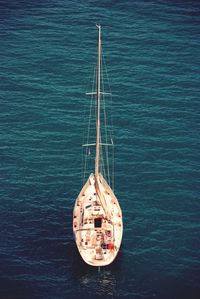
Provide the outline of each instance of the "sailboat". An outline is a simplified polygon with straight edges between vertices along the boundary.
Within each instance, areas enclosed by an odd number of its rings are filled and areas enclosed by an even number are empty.
[[[98,46],[97,69],[97,90],[94,92],[96,100],[96,143],[94,145],[96,149],[95,156],[94,174],[90,174],[75,202],[73,214],[73,231],[76,244],[79,252],[83,260],[90,265],[99,267],[111,264],[114,260],[119,252],[122,239],[123,229],[122,212],[118,201],[113,191],[100,171],[101,148],[104,144],[101,143],[101,132],[100,128],[101,122],[101,111],[100,107],[101,103],[101,96],[103,92],[101,88],[101,26],[96,24],[98,31]]]

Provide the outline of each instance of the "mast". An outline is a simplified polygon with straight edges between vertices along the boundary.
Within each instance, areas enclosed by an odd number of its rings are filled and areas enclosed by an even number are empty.
[[[96,25],[98,29],[98,54],[97,73],[97,105],[96,124],[96,149],[95,168],[95,176],[97,179],[99,172],[99,168],[100,150],[100,87],[101,69],[101,27],[100,25]]]

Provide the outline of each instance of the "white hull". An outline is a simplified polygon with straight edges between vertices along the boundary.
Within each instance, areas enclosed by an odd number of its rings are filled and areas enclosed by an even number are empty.
[[[113,192],[101,174],[99,174],[97,180],[94,174],[91,174],[88,180],[82,189],[75,203],[73,215],[73,230],[77,246],[81,256],[86,263],[93,266],[106,266],[113,262],[117,255],[120,248],[123,232],[122,213],[118,201]]]

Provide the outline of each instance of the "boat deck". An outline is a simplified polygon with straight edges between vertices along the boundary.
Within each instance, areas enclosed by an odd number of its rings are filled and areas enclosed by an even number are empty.
[[[122,235],[122,216],[120,207],[118,203],[117,199],[108,185],[101,175],[99,178],[98,191],[95,182],[95,178],[93,174],[91,174],[87,182],[81,191],[76,201],[74,210],[73,221],[73,226],[76,243],[82,257],[88,264],[96,266],[102,266],[107,265],[113,261],[119,251]]]

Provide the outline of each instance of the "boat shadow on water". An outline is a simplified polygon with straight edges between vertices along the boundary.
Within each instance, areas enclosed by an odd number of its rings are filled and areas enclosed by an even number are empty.
[[[113,263],[108,266],[104,266],[99,268],[88,265],[80,258],[80,255],[76,248],[75,242],[70,244],[71,261],[72,265],[71,266],[71,278],[72,282],[76,288],[76,296],[83,298],[87,297],[88,298],[99,298],[103,296],[103,298],[112,298],[117,297],[117,293],[116,293],[119,288],[120,275],[123,263],[123,245],[122,247],[114,263]]]

